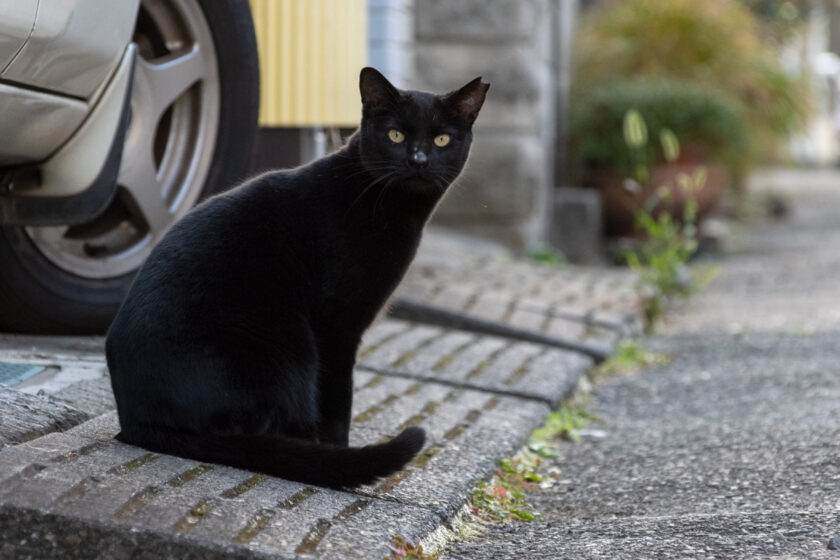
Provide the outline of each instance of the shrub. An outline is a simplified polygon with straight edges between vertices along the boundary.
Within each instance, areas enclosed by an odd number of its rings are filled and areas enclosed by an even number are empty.
[[[739,0],[742,4],[749,8],[757,17],[764,30],[764,37],[783,45],[805,26],[812,9],[811,0]]]
[[[664,161],[664,151],[659,139],[667,129],[675,134],[681,148],[682,158],[709,163],[721,163],[737,174],[744,169],[747,141],[744,130],[744,123],[736,104],[721,94],[699,88],[692,83],[665,81],[636,81],[607,84],[593,89],[585,98],[578,101],[571,116],[570,129],[573,162],[589,170],[611,170],[624,177],[634,176],[638,161],[627,147],[622,131],[625,115],[632,110],[638,111],[646,124],[650,140],[643,148],[645,165],[652,166]]]
[[[804,124],[809,108],[807,82],[803,77],[789,75],[782,67],[776,50],[760,39],[760,28],[753,13],[740,3],[728,1],[662,0],[616,0],[595,9],[582,19],[575,48],[575,98],[586,98],[593,87],[620,80],[660,78],[694,82],[699,87],[724,93],[737,103],[749,126],[750,156],[772,153],[780,140],[795,132]]]

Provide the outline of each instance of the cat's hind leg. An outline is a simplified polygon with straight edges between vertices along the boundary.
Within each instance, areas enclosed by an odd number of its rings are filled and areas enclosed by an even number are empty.
[[[191,379],[190,383],[171,384],[165,397],[167,413],[164,424],[196,433],[207,433],[222,436],[280,436],[311,440],[317,440],[318,404],[318,356],[313,337],[304,321],[282,321],[269,333],[227,327],[219,336],[181,349],[170,365],[182,380]]]
[[[307,325],[302,321],[296,324],[286,321],[282,330],[273,332],[270,341],[259,340],[255,341],[250,337],[242,337],[235,346],[235,352],[228,356],[228,365],[236,371],[225,377],[226,391],[235,397],[220,403],[213,422],[215,434],[226,426],[236,425],[236,418],[245,417],[245,426],[258,424],[258,429],[249,433],[253,435],[280,436],[316,441],[318,437],[317,425],[319,416],[318,383],[319,360],[313,337]]]

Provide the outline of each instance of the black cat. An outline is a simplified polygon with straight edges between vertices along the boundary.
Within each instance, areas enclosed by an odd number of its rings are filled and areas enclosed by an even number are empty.
[[[360,338],[397,285],[415,254],[425,223],[467,159],[472,137],[471,129],[490,86],[477,78],[456,92],[445,95],[395,89],[376,69],[364,68],[359,76],[364,113],[360,129],[341,150],[298,169],[268,173],[200,204],[167,233],[138,274],[109,331],[105,347],[121,426],[118,440],[165,453],[242,468],[327,487],[353,487],[399,471],[424,446],[425,434],[421,428],[410,427],[385,444],[348,448],[352,393],[352,372]]]

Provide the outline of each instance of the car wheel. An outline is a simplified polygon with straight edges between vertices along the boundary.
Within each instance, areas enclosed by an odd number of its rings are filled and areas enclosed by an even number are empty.
[[[131,113],[114,200],[103,213],[90,222],[72,226],[29,227],[7,226],[0,229],[0,329],[36,333],[102,333],[107,329],[136,272],[164,233],[199,200],[234,185],[245,176],[256,131],[259,100],[258,56],[248,0],[142,0],[134,36],[139,51],[131,102]]]

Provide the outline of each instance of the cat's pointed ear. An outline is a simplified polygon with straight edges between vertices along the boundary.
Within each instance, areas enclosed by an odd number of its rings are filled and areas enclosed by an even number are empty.
[[[478,77],[473,80],[458,90],[447,94],[444,98],[445,102],[450,106],[454,114],[461,119],[472,125],[476,119],[485,99],[486,93],[490,87],[489,83],[482,82],[482,78]]]
[[[399,98],[399,92],[380,72],[373,68],[366,67],[361,70],[360,77],[360,89],[363,106],[384,106],[392,103]]]

